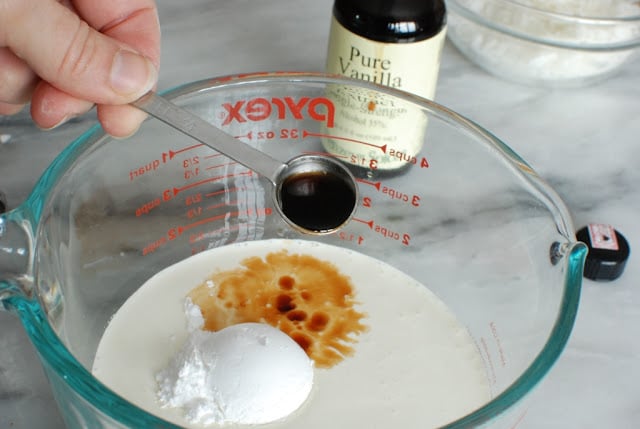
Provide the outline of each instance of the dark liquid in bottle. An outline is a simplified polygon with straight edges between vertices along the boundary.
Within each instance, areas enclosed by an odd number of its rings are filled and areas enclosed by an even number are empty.
[[[280,194],[283,214],[293,223],[305,229],[315,232],[330,231],[340,226],[348,220],[356,204],[356,194],[351,183],[336,175],[328,173],[307,172],[295,174],[286,178],[282,184]]]
[[[334,16],[346,29],[366,39],[389,43],[410,43],[427,39],[435,35],[442,30],[446,23],[446,8],[444,0],[335,0],[333,10]]]

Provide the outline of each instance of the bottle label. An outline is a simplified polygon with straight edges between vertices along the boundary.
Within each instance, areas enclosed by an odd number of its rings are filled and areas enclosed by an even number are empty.
[[[415,105],[391,96],[383,96],[372,91],[353,87],[338,88],[334,85],[328,89],[328,96],[334,101],[336,109],[335,137],[322,140],[326,150],[353,164],[375,169],[392,170],[404,167],[408,163],[420,162],[417,157],[423,145],[427,119],[426,113]],[[403,90],[430,99],[434,98],[440,64],[441,53],[445,38],[446,28],[427,40],[410,43],[390,43],[371,41],[346,30],[333,16],[331,26],[326,68],[327,72],[367,81]]]
[[[617,241],[616,233],[613,227],[607,224],[589,224],[588,226],[589,238],[591,243],[591,247],[595,249],[602,249],[618,251],[619,250],[618,239]]]

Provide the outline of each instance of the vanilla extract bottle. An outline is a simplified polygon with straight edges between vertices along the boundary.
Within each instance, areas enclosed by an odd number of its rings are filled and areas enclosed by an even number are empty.
[[[327,72],[392,87],[430,99],[434,99],[440,65],[441,54],[446,32],[446,11],[444,0],[335,0],[331,23],[326,65]],[[391,96],[382,97],[370,91],[358,90],[353,87],[340,87],[332,86],[328,92],[336,107],[335,129],[326,131],[341,138],[326,138],[322,143],[328,151],[367,171],[368,176],[400,171],[417,162],[423,145],[427,122],[425,114],[413,105]]]

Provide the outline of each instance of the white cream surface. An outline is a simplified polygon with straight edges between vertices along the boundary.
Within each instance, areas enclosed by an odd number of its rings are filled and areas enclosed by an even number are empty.
[[[94,375],[116,392],[147,411],[181,426],[192,428],[215,427],[187,421],[181,408],[163,408],[157,398],[158,385],[155,375],[168,365],[189,338],[189,326],[184,310],[185,296],[215,270],[227,270],[238,266],[243,259],[286,249],[291,253],[304,253],[332,263],[344,274],[350,277],[355,288],[359,311],[366,313],[365,323],[370,328],[356,339],[354,354],[330,369],[315,369],[312,392],[303,405],[293,413],[275,422],[261,425],[264,429],[297,428],[313,429],[366,427],[371,428],[435,428],[469,413],[490,400],[490,389],[482,359],[471,337],[447,307],[425,287],[387,264],[359,253],[333,246],[307,241],[273,239],[232,245],[206,251],[178,263],[158,273],[138,289],[114,315],[99,344],[93,368]],[[247,426],[225,424],[225,428]]]

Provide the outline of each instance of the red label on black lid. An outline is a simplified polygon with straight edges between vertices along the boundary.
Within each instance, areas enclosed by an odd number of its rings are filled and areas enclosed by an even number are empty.
[[[616,251],[619,250],[619,246],[615,230],[611,225],[603,224],[589,224],[588,226],[589,236],[592,248],[597,249],[603,249]]]

